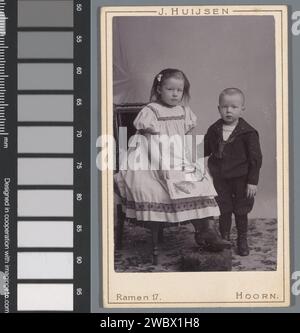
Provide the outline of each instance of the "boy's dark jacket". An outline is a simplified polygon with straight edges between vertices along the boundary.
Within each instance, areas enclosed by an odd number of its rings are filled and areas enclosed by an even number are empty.
[[[247,183],[249,184],[258,185],[259,173],[262,163],[262,155],[260,147],[258,132],[242,118],[239,118],[238,124],[226,142],[223,141],[222,127],[223,123],[222,119],[220,119],[212,125],[210,126],[204,139],[204,144],[205,156],[209,156],[208,165],[210,171],[213,177],[222,178],[234,178],[242,176],[247,176]]]

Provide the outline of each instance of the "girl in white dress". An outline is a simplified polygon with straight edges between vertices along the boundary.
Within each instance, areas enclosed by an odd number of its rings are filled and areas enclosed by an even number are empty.
[[[126,218],[134,219],[145,224],[150,223],[155,228],[168,223],[192,222],[195,228],[195,240],[200,245],[216,251],[231,247],[230,243],[220,237],[214,225],[214,218],[220,216],[220,211],[215,199],[216,193],[209,174],[196,163],[192,163],[191,154],[186,148],[185,142],[186,136],[196,125],[196,117],[188,105],[190,84],[185,74],[177,69],[165,69],[155,76],[151,92],[150,103],[141,110],[134,121],[134,125],[137,130],[137,135],[129,141],[129,147],[127,165],[114,176],[118,192]],[[173,142],[173,150],[168,143]],[[163,144],[164,150],[160,149]]]

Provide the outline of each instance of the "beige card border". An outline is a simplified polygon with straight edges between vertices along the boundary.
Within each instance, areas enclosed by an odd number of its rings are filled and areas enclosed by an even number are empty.
[[[189,10],[190,16],[194,16],[198,10],[202,9],[202,16],[243,15],[270,15],[274,17],[275,23],[276,53],[276,113],[277,135],[277,185],[278,219],[277,271],[267,272],[256,271],[238,272],[202,272],[138,273],[116,273],[114,269],[113,228],[114,224],[113,207],[113,171],[102,171],[101,178],[102,182],[100,207],[103,209],[100,223],[102,227],[103,273],[103,303],[105,307],[131,308],[186,307],[284,307],[290,305],[290,266],[289,231],[289,193],[288,128],[288,11],[286,5],[272,6],[265,5],[259,6],[202,6],[171,6],[101,7],[101,41],[101,119],[101,134],[113,134],[112,61],[112,19],[116,16],[158,16],[162,8],[167,12],[166,16],[173,16],[174,8]],[[210,15],[205,14],[205,9],[210,10]],[[241,292],[244,298],[237,297]]]

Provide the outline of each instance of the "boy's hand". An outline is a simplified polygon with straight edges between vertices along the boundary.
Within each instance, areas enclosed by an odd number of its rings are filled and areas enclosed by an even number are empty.
[[[257,185],[249,184],[247,184],[247,197],[250,198],[254,198],[257,192]]]

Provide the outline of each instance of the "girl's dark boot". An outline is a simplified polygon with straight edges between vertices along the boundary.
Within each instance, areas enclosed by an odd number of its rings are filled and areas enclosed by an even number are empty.
[[[231,249],[231,243],[221,238],[215,226],[215,221],[211,218],[206,218],[192,222],[195,228],[195,240],[198,245],[208,250],[213,252],[217,252],[221,251],[225,249]]]

